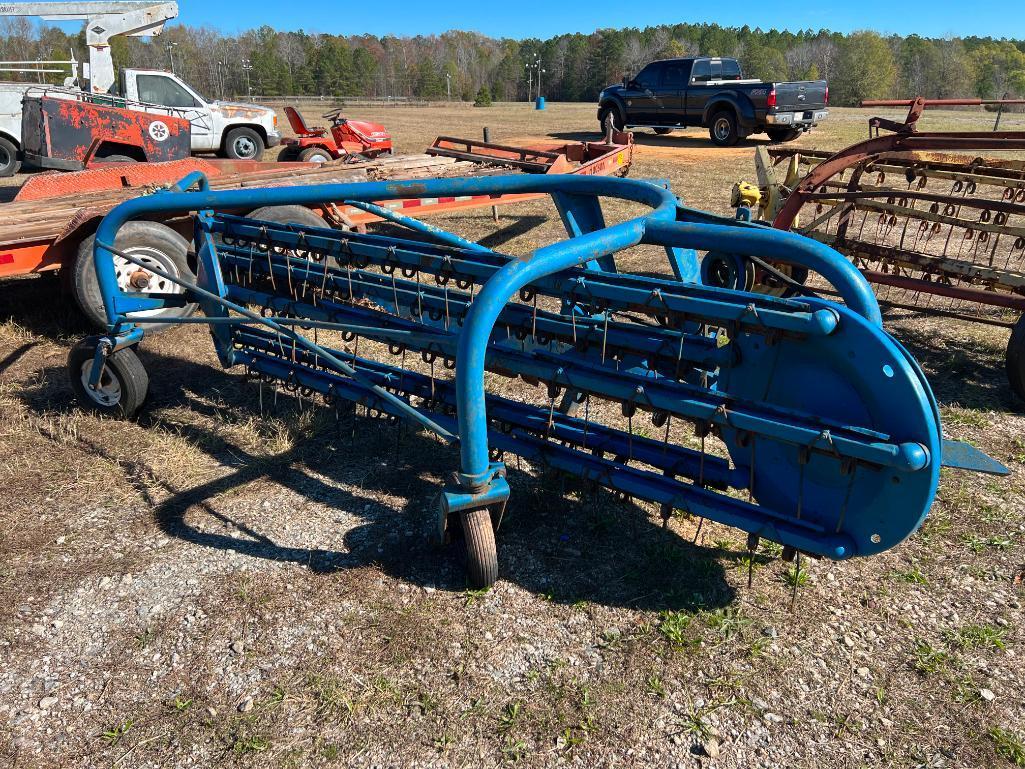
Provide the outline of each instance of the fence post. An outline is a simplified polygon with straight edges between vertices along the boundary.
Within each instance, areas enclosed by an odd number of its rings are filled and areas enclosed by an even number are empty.
[[[483,139],[485,143],[490,143],[490,132],[489,127],[485,126],[483,129]],[[492,206],[492,210],[493,220],[497,224],[499,221],[499,217],[498,210],[497,206]]]
[[[1004,105],[1002,101],[998,106],[997,114],[993,130],[995,132],[998,130],[1001,118]],[[1008,99],[1010,95],[1008,91],[1003,95],[1002,100]]]

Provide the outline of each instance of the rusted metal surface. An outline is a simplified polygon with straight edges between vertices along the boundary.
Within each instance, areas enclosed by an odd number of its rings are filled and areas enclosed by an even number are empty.
[[[26,164],[69,171],[82,169],[95,157],[101,158],[105,155],[119,155],[149,162],[161,162],[190,157],[191,125],[187,119],[169,114],[154,114],[95,102],[83,95],[79,99],[28,96],[24,99],[22,141]]]
[[[878,293],[883,301],[964,314],[981,305],[1018,311],[1025,310],[1025,162],[1019,159],[979,157],[978,152],[1025,150],[1025,132],[919,132],[916,123],[924,108],[935,103],[920,99],[895,103],[873,103],[865,106],[912,106],[906,122],[891,127],[876,117],[869,122],[873,129],[892,128],[895,133],[877,135],[834,153],[773,148],[770,152],[776,164],[783,160],[816,163],[791,190],[781,189],[785,200],[771,219],[775,228],[793,229],[827,243],[849,256],[871,282],[883,287]]]

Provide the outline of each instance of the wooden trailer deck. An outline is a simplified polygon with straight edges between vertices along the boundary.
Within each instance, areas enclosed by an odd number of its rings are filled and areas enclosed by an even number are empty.
[[[205,172],[213,189],[322,184],[511,173],[569,173],[626,175],[632,160],[633,145],[629,134],[616,134],[611,142],[570,143],[553,152],[550,144],[536,151],[516,149],[544,162],[530,164],[516,163],[507,147],[471,141],[467,158],[431,151],[455,140],[442,138],[426,153],[385,157],[358,164],[346,164],[340,161],[325,164],[242,161],[217,161],[194,158],[158,164],[110,164],[74,173],[37,175],[28,180],[13,201],[0,207],[0,277],[58,269],[74,256],[79,242],[94,231],[99,219],[120,202],[171,185],[192,171]],[[484,196],[456,198],[380,201],[379,205],[418,217],[459,209],[506,204],[536,197],[531,195]],[[328,221],[363,225],[380,219],[372,214],[340,204],[322,212]]]

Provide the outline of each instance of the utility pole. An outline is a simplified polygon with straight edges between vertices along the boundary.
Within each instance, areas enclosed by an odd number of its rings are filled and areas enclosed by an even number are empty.
[[[527,96],[526,100],[529,102],[531,101],[532,79],[533,72],[530,63],[525,65],[528,75],[528,83]]]
[[[226,66],[222,60],[217,60],[217,79],[220,99],[221,97],[222,101],[225,97],[225,73],[221,68]]]
[[[167,41],[166,48],[168,54],[171,74],[175,74],[175,68],[173,54],[173,48],[179,44],[176,42]]]
[[[450,103],[451,99],[451,75],[447,71],[445,75],[446,79],[447,95],[447,99]]]

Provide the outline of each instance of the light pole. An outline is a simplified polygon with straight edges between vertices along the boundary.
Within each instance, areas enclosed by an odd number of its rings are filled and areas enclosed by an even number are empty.
[[[175,75],[175,68],[172,50],[179,44],[176,42],[172,42],[168,41],[166,45],[166,49],[168,54],[171,73]]]
[[[535,80],[534,75],[536,70],[536,93],[537,97],[541,97],[541,75],[547,71],[542,68],[542,62],[540,56],[534,53],[534,61],[526,64],[525,67],[528,73],[528,85],[527,102],[531,101],[531,96],[532,86]]]
[[[225,97],[225,78],[222,69],[225,65],[224,61],[218,60],[217,63],[217,80],[220,98],[223,100]]]
[[[451,74],[446,72],[445,75],[446,79],[447,95],[447,101],[451,102]]]
[[[250,99],[252,95],[251,91],[250,72],[253,68],[250,60],[246,59],[241,59],[241,65],[245,78],[247,93],[247,95]]]

